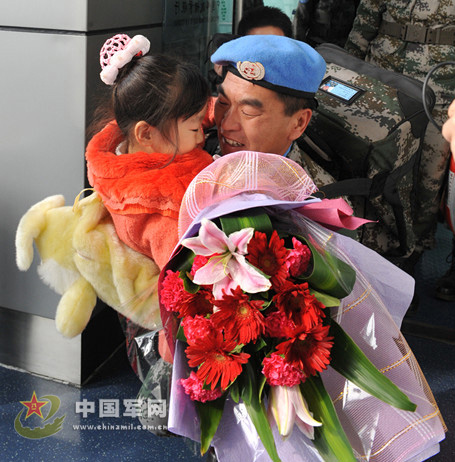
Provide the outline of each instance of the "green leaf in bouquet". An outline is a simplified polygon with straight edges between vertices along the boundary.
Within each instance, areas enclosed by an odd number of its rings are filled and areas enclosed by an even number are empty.
[[[188,249],[182,246],[177,253],[173,256],[172,261],[172,269],[175,271],[180,271],[180,273],[184,275],[188,272],[190,272],[194,259],[195,255],[193,251]]]
[[[259,400],[262,404],[262,398],[263,392],[266,382],[266,377],[263,375],[261,375],[261,377],[259,381]]]
[[[321,303],[326,307],[336,307],[340,305],[340,299],[337,298],[310,288],[309,290],[310,294],[314,295],[319,302]]]
[[[189,272],[185,272],[181,271],[179,275],[179,276],[183,281],[184,288],[186,292],[193,294],[197,293],[200,287],[199,285],[194,283],[190,278],[189,276]]]
[[[251,227],[258,231],[264,232],[268,235],[272,233],[273,229],[271,221],[268,215],[260,208],[255,208],[233,213],[220,218],[221,226],[225,234],[229,236],[232,233],[242,229]]]
[[[247,363],[241,375],[238,377],[239,385],[240,398],[243,400],[245,404],[251,404],[253,397],[253,383],[249,376],[248,366],[252,367]]]
[[[267,416],[266,410],[263,402],[261,402],[260,395],[260,388],[258,385],[256,377],[257,372],[254,369],[250,362],[245,365],[246,373],[244,379],[250,382],[250,387],[252,391],[251,400],[248,404],[244,399],[244,403],[248,413],[255,427],[259,437],[270,458],[271,458],[273,462],[282,462],[277,452],[277,451],[272,431]]]
[[[265,341],[263,337],[259,337],[256,341],[257,342],[252,345],[252,350],[256,353],[263,349],[264,348],[268,345],[266,341]]]
[[[223,396],[215,400],[204,402],[195,401],[194,400],[199,417],[201,434],[201,455],[205,454],[209,448],[212,440],[216,432],[223,413],[226,397],[226,393]]]
[[[184,332],[183,326],[180,324],[176,335],[176,339],[184,342],[187,343],[187,340],[185,335]]]
[[[310,265],[311,268],[309,273],[298,277],[308,282],[310,286],[318,290],[340,299],[346,297],[352,290],[354,286],[356,277],[356,272],[351,266],[328,252],[320,251],[304,237],[300,236],[295,236],[310,248],[312,256]]]
[[[314,427],[314,445],[325,462],[355,462],[356,460],[350,443],[339,420],[331,399],[325,388],[323,383],[319,375],[308,377],[300,386],[302,394],[307,402],[309,409],[313,414],[314,419],[323,423],[318,427]]]
[[[268,292],[262,292],[258,294],[254,294],[254,296],[251,296],[251,300],[261,300],[265,297],[266,300],[264,302],[262,306],[261,311],[263,311],[270,307],[273,303],[273,300],[268,300]],[[262,298],[257,297],[255,296],[258,295]]]
[[[239,389],[238,380],[237,380],[233,382],[229,388],[230,394],[234,402],[238,403],[240,399],[240,394]]]
[[[410,411],[415,411],[416,405],[409,400],[408,396],[404,393],[389,379],[376,368],[352,339],[341,327],[339,324],[332,320],[329,334],[334,336],[334,342],[331,352],[331,361],[330,365],[339,373],[365,391],[386,403],[403,410]]]
[[[241,353],[244,347],[244,344],[240,343],[239,343],[228,353],[232,354],[236,354]]]

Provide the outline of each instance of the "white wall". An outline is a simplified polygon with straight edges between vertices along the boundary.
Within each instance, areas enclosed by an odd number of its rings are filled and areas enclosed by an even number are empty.
[[[23,274],[15,265],[15,232],[20,219],[30,206],[50,195],[63,193],[68,204],[72,204],[76,196],[85,186],[85,137],[87,108],[92,104],[91,99],[103,85],[99,79],[99,50],[106,39],[118,32],[123,32],[122,28],[136,24],[138,29],[129,31],[131,35],[142,33],[150,38],[154,52],[161,50],[162,21],[162,0],[15,0],[14,2],[0,1],[0,8],[0,214],[0,306],[53,319],[60,297],[41,282],[36,272],[37,256],[31,269]],[[112,30],[89,33],[85,32],[108,27]]]
[[[86,36],[58,35],[0,30],[0,51],[2,72],[0,79],[0,154],[1,158],[0,183],[0,209],[2,218],[0,228],[0,306],[52,317],[59,298],[37,278],[35,266],[25,274],[16,269],[14,241],[16,227],[23,213],[33,204],[49,195],[62,193],[70,203],[76,194],[84,187],[85,76]]]

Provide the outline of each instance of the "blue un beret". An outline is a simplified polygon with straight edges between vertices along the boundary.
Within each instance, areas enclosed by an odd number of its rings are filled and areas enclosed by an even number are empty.
[[[228,42],[220,46],[211,57],[212,63],[228,66],[229,71],[242,78],[280,93],[298,97],[313,98],[325,74],[326,64],[322,56],[306,43],[286,37],[273,35],[248,35]]]

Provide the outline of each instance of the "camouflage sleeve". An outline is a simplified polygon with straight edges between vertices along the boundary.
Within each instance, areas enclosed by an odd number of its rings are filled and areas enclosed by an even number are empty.
[[[382,14],[385,9],[385,2],[382,0],[361,0],[359,4],[353,26],[347,40],[344,48],[351,54],[359,58],[364,59],[367,53],[370,41],[376,37],[382,18]]]

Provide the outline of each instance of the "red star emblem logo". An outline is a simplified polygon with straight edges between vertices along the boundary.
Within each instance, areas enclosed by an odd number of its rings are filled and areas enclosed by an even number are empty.
[[[40,401],[37,399],[35,391],[34,390],[32,397],[30,401],[20,401],[27,409],[27,413],[25,417],[26,420],[29,417],[33,414],[37,414],[40,418],[43,418],[41,408],[49,402],[47,401]]]

